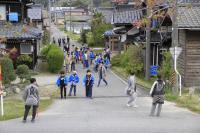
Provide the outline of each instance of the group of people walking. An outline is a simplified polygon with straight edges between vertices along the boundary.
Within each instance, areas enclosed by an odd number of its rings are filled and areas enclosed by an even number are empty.
[[[68,77],[65,73],[65,71],[61,71],[56,83],[60,90],[60,99],[67,99],[67,87],[70,86],[70,90],[69,91],[68,96],[72,96],[72,95],[76,96],[77,92],[77,86],[80,82],[80,78],[76,70],[75,65],[81,62],[83,67],[87,69],[86,73],[82,79],[83,85],[85,89],[85,97],[92,99],[93,97],[93,88],[95,81],[94,75],[88,67],[93,66],[94,72],[97,72],[99,80],[98,79],[97,87],[99,87],[102,79],[107,87],[108,83],[106,79],[107,75],[107,70],[110,65],[110,57],[111,53],[109,49],[104,49],[102,53],[96,55],[93,50],[89,48],[85,47],[80,48],[72,46],[72,49],[70,50],[69,38],[67,38],[67,42],[68,46],[64,45],[65,64],[66,70],[67,73],[71,72]],[[23,120],[25,124],[31,106],[33,110],[32,113],[32,122],[34,122],[37,113],[37,109],[39,105],[40,98],[39,97],[38,86],[35,78],[30,78],[30,85],[26,87],[24,92],[23,99],[25,102],[25,110]],[[165,82],[162,80],[160,75],[158,75],[158,79],[154,82],[150,91],[150,95],[151,95],[153,100],[150,116],[153,116],[157,107],[157,116],[160,116],[161,110],[164,103],[164,90]],[[136,103],[137,97],[137,93],[136,80],[135,73],[131,71],[128,81],[128,85],[126,89],[126,94],[129,98],[127,104],[128,107],[139,107]],[[65,45],[65,39],[58,39],[59,47],[61,42]],[[71,70],[68,69],[71,67]],[[52,40],[55,41],[55,39]]]
[[[56,83],[57,85],[60,89],[60,97],[61,99],[65,98],[66,100],[67,94],[67,86],[70,85],[70,90],[68,96],[71,96],[73,92],[74,96],[76,96],[77,88],[77,84],[79,83],[80,79],[76,71],[73,71],[71,75],[69,77],[65,75],[65,72],[63,71],[61,71]],[[83,84],[85,88],[85,96],[92,99],[92,90],[94,83],[94,77],[91,71],[89,69],[86,71],[86,75],[83,78]]]

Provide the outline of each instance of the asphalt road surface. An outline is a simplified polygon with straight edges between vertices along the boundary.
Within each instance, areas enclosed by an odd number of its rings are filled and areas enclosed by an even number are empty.
[[[139,97],[137,101],[139,107],[137,108],[126,107],[127,98],[124,93],[124,91],[126,84],[115,75],[109,71],[107,77],[109,84],[106,88],[103,82],[99,88],[96,87],[97,81],[97,76],[96,79],[93,95],[94,96],[93,100],[84,98],[84,88],[81,82],[78,87],[77,93],[77,97],[69,97],[65,100],[56,99],[54,103],[48,110],[44,112],[39,114],[37,118],[35,123],[31,123],[29,118],[26,124],[21,122],[22,118],[18,119],[0,122],[0,133],[200,133],[200,115],[196,114],[184,109],[177,107],[172,103],[166,102],[163,107],[161,117],[150,117],[149,114],[151,106],[151,99],[145,94],[139,92]],[[81,81],[84,74],[86,70],[79,65],[77,70],[81,78]]]

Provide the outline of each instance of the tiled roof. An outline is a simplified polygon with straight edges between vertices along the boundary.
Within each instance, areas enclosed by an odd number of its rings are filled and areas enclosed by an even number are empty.
[[[41,20],[42,18],[42,9],[40,8],[35,8],[31,9],[28,9],[28,17],[33,20]]]
[[[0,36],[2,36],[8,39],[32,39],[41,38],[42,34],[42,31],[37,28],[29,26],[18,25],[14,25],[7,27],[4,25],[0,25]]]
[[[177,16],[178,26],[180,28],[200,28],[200,6],[194,6],[190,7],[184,6],[186,7],[181,6],[183,7],[178,7],[178,18]]]
[[[194,3],[192,4],[196,3],[200,3],[200,0],[178,0],[178,3],[184,3],[182,4],[189,3]]]
[[[135,21],[139,20],[143,17],[143,13],[142,10],[131,10],[129,11],[124,11],[118,12],[114,12],[113,17],[113,23],[116,24],[131,24]]]
[[[97,12],[102,13],[102,14],[104,17],[106,23],[111,23],[113,13],[114,9],[115,8],[99,8],[98,7]]]

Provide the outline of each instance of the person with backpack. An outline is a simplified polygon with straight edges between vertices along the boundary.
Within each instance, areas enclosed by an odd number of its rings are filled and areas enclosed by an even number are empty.
[[[87,72],[83,80],[83,81],[85,88],[86,91],[85,95],[86,93],[86,98],[91,98],[92,100],[92,91],[94,83],[94,77],[91,72],[91,70],[87,70]]]
[[[162,106],[163,103],[164,105],[164,94],[165,94],[164,90],[165,82],[161,79],[161,75],[156,76],[159,78],[154,82],[154,85],[153,83],[152,87],[150,91],[150,94],[153,99],[152,106],[150,114],[150,116],[154,116],[156,108],[157,106],[157,112],[156,116],[158,116],[159,117],[161,112]]]
[[[39,95],[38,86],[36,82],[36,79],[35,78],[31,78],[30,81],[31,84],[27,86],[25,90],[23,95],[23,99],[25,103],[25,110],[23,120],[24,124],[26,122],[28,114],[29,114],[29,110],[31,109],[32,106],[32,117],[31,122],[34,122],[35,120],[36,115],[37,111],[37,109],[39,106],[39,99],[40,101]]]
[[[59,88],[60,86],[60,96],[62,100],[63,98],[63,94],[64,92],[64,97],[66,100],[66,95],[67,91],[68,79],[66,75],[65,77],[65,72],[63,71],[61,71],[60,74],[59,78],[58,78],[56,83]]]
[[[70,75],[68,82],[71,83],[70,92],[69,91],[69,95],[70,97],[72,92],[74,89],[74,96],[76,96],[76,86],[79,82],[79,76],[78,76],[76,71],[72,71],[74,72]]]
[[[99,86],[102,79],[105,83],[107,87],[108,84],[105,78],[106,76],[106,69],[103,64],[102,61],[99,65],[98,71],[99,79],[97,87],[99,87]]]
[[[131,107],[133,104],[133,107],[138,107],[136,104],[136,99],[137,97],[136,88],[137,90],[136,85],[135,73],[133,71],[132,73],[131,71],[130,76],[128,80],[128,86],[126,92],[127,96],[128,94],[129,99],[127,105],[129,107]]]

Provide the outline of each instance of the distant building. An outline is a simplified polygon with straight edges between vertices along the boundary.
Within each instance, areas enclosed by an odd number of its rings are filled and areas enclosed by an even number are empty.
[[[71,7],[71,9],[70,11],[70,7],[57,7],[53,9],[54,21],[57,24],[65,25],[65,29],[69,31],[70,29],[70,23],[71,25],[71,31],[79,34],[84,29],[89,29],[91,28],[89,24],[89,19],[90,21],[92,16],[91,12],[88,11],[88,9],[82,8]],[[71,24],[70,22],[71,19]]]

